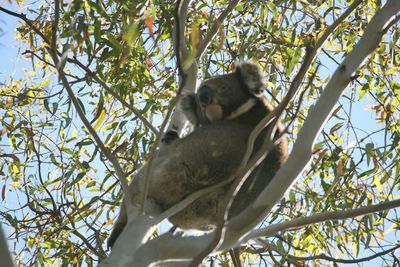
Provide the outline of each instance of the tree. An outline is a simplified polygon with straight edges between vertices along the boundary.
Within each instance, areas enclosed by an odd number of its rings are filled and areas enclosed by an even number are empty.
[[[1,146],[2,201],[8,205],[0,209],[1,218],[9,227],[17,261],[21,265],[95,265],[100,259],[102,266],[144,266],[159,263],[163,266],[197,265],[203,262],[240,265],[235,253],[250,266],[254,262],[299,266],[312,262],[317,265],[364,262],[373,259],[382,264],[400,264],[400,259],[396,255],[399,218],[397,214],[400,173],[399,154],[400,126],[398,105],[400,100],[399,67],[399,1],[354,1],[350,4],[339,1],[176,1],[63,1],[41,5],[24,3],[17,12],[15,7],[0,7],[2,14],[20,18],[16,33],[23,55],[31,64],[21,77],[9,76],[1,86]],[[185,131],[185,120],[178,111],[171,115],[181,92],[195,89],[198,74],[207,77],[228,71],[240,59],[256,60],[269,75],[269,98],[277,107],[271,116],[282,117],[287,126],[292,148],[289,159],[255,203],[227,224],[223,222],[214,232],[199,236],[178,236],[162,230],[150,231],[165,217],[150,218],[140,213],[138,207],[129,207],[130,223],[110,255],[105,250],[105,243],[122,197],[119,185],[125,193],[128,181],[145,161],[151,161],[166,126]],[[367,106],[369,115],[353,115]],[[18,198],[18,205],[10,204]]]

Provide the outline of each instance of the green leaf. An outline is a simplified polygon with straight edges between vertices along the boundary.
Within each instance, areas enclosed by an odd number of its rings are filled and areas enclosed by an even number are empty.
[[[123,46],[120,43],[111,33],[107,32],[106,31],[106,35],[108,42],[109,40],[108,45],[114,49],[116,49],[120,54],[123,50]]]

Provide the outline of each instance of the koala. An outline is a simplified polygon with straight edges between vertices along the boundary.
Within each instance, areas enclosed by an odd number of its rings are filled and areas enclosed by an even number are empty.
[[[175,205],[194,192],[228,179],[237,169],[245,153],[249,136],[254,128],[273,108],[262,93],[265,88],[264,76],[259,66],[249,62],[241,62],[234,72],[214,77],[202,82],[197,92],[183,96],[180,107],[188,119],[194,126],[194,130],[186,136],[180,139],[176,133],[167,133],[164,139],[165,144],[161,146],[158,157],[154,159],[150,173],[149,187],[146,205],[146,212],[151,216],[155,216]],[[251,204],[268,184],[285,161],[287,157],[287,141],[282,123],[278,122],[277,126],[276,137],[280,136],[278,142],[248,178],[235,198],[229,211],[228,219],[237,215],[245,208]],[[213,192],[198,199],[168,219],[173,225],[185,230],[194,229],[204,231],[214,230],[219,215],[222,209],[226,192],[230,185],[217,189]],[[129,187],[132,192],[134,205],[141,200],[146,164],[133,180]],[[107,245],[111,248],[114,243],[128,221],[124,201],[121,207],[121,211]],[[261,146],[265,135],[261,134],[256,141],[253,155],[258,152],[256,148]]]

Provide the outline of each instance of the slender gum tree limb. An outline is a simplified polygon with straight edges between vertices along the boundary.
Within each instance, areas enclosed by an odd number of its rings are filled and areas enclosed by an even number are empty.
[[[89,76],[95,80],[110,94],[116,99],[126,108],[132,112],[135,116],[139,118],[139,120],[143,122],[154,134],[158,134],[158,130],[140,113],[141,112],[128,103],[117,93],[92,71],[89,68],[74,57],[74,58],[70,60],[68,60],[77,65],[86,72]]]
[[[247,252],[255,254],[262,253],[267,249],[273,250],[281,256],[281,257],[286,259],[288,263],[292,263],[296,266],[304,266],[304,262],[307,261],[323,260],[338,263],[352,264],[356,263],[360,263],[372,260],[376,258],[393,252],[400,248],[400,245],[398,244],[393,247],[389,249],[374,253],[373,255],[361,258],[351,259],[345,259],[335,258],[322,253],[317,255],[309,256],[296,256],[283,252],[275,245],[271,243],[266,240],[257,240],[261,247],[256,249],[248,248],[245,249]]]
[[[272,236],[282,231],[287,231],[296,229],[304,227],[313,224],[320,223],[326,221],[344,220],[347,219],[365,215],[376,212],[378,212],[395,208],[400,207],[400,199],[396,199],[398,200],[389,201],[377,204],[344,211],[329,211],[316,214],[306,217],[296,218],[286,222],[271,225],[261,229],[251,231],[243,238],[243,242],[246,242],[252,239],[263,237],[267,237]]]
[[[69,84],[69,83],[62,69],[57,69],[58,73],[63,85],[67,92],[79,116],[86,128],[92,136],[100,150],[112,164],[121,183],[125,198],[127,203],[131,203],[131,197],[129,193],[128,183],[125,175],[118,161],[109,148],[105,146],[101,139],[98,135],[96,131],[87,119],[73,91]],[[58,59],[56,55],[52,55],[54,56],[53,60],[57,66]]]
[[[395,251],[400,248],[400,245],[397,245],[392,248],[378,252],[374,253],[373,255],[361,258],[353,259],[339,259],[328,256],[324,254],[314,255],[316,256],[303,257],[299,257],[292,255],[286,255],[287,260],[308,261],[313,261],[317,259],[319,259],[337,263],[353,264],[358,263],[369,261]]]

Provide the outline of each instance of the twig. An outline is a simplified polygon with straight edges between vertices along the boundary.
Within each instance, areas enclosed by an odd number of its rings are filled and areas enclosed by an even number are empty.
[[[391,201],[385,202],[374,205],[366,206],[359,208],[351,210],[343,211],[329,211],[320,213],[307,217],[295,218],[290,221],[271,225],[259,230],[255,230],[249,233],[243,238],[243,242],[246,242],[252,239],[260,237],[265,237],[272,236],[277,233],[281,231],[286,231],[300,228],[312,224],[320,223],[326,221],[342,220],[352,218],[357,216],[361,216],[376,212],[387,210],[395,208],[400,207],[400,199]]]
[[[117,93],[112,89],[101,79],[92,71],[85,65],[82,63],[74,56],[73,60],[70,60],[77,65],[82,69],[91,77],[97,81],[104,89],[121,103],[124,107],[128,109],[146,125],[154,134],[158,134],[158,130],[134,107],[128,103]]]
[[[267,250],[269,255],[271,259],[274,263],[274,267],[275,266],[283,267],[283,265],[277,260],[273,254],[273,251],[271,247],[266,247],[266,251]]]
[[[76,229],[72,229],[66,226],[63,227],[65,231],[69,232],[79,238],[86,246],[91,252],[92,253],[98,257],[99,257],[100,260],[102,260],[106,258],[106,254],[104,253],[99,252],[89,241],[87,238]]]
[[[199,190],[194,192],[184,199],[177,204],[168,209],[158,216],[156,220],[159,221],[170,217],[177,213],[183,209],[202,196],[215,191],[215,190],[232,182],[232,179],[227,179],[219,183]]]
[[[118,161],[111,152],[109,148],[104,145],[97,133],[87,119],[72,89],[69,84],[67,79],[62,69],[58,69],[58,73],[61,80],[80,118],[85,126],[89,132],[93,137],[96,143],[100,150],[112,164],[121,183],[121,185],[128,207],[132,203],[127,180],[123,171]],[[53,55],[53,61],[56,63],[58,60],[57,55]]]
[[[289,123],[287,123],[287,124],[283,132],[283,133],[287,133],[297,117],[299,117],[300,110],[304,97],[304,95],[309,88],[311,88],[313,82],[315,78],[319,68],[320,64],[319,63],[316,67],[315,71],[312,73],[306,86],[300,93],[298,99],[299,99],[297,105],[297,106],[294,112],[292,110],[291,119]]]
[[[54,21],[52,27],[52,35],[51,42],[50,46],[52,51],[56,52],[57,50],[57,31],[59,22],[60,8],[60,1],[63,1],[61,0],[54,0]]]
[[[375,251],[373,255],[362,258],[354,259],[339,259],[328,256],[324,254],[321,254],[313,256],[305,257],[301,257],[287,254],[285,258],[290,259],[302,261],[308,261],[312,260],[313,261],[319,259],[337,263],[351,264],[364,262],[372,260],[395,251],[400,248],[400,245],[396,245],[396,246],[390,249],[375,253]]]
[[[276,245],[265,240],[256,240],[265,248],[261,249],[263,250],[266,248],[271,254],[273,250],[274,251],[280,255],[281,257],[286,259],[289,264],[292,264],[297,267],[302,267],[303,265],[295,260],[293,259],[289,259],[287,256],[287,254],[282,252]],[[258,252],[261,253],[261,252],[262,251]]]
[[[53,196],[49,190],[47,186],[46,186],[42,176],[42,167],[41,169],[42,163],[39,151],[36,149],[34,139],[33,141],[33,137],[29,137],[29,138],[32,143],[32,149],[34,153],[37,158],[38,172],[39,182],[40,180],[41,185],[47,194],[49,199],[51,200],[53,211],[52,209],[52,213],[58,217],[59,217],[59,210],[56,202]],[[39,139],[38,145],[38,149],[40,149],[40,145],[41,143]]]
[[[176,53],[178,73],[182,80],[181,79],[180,87],[182,88],[187,75],[183,69],[183,65],[182,63],[185,58],[182,58],[183,55],[182,50],[186,48],[185,43],[186,42],[180,41],[185,39],[184,30],[185,30],[184,23],[185,25],[185,20],[183,20],[183,24],[181,21],[182,19],[186,19],[187,9],[188,9],[187,5],[191,2],[187,0],[183,0],[183,5],[181,2],[182,0],[178,0],[175,9],[174,14],[176,33],[175,37],[177,41],[176,42]]]
[[[47,38],[33,23],[33,21],[32,21],[26,17],[26,15],[13,12],[0,6],[0,11],[4,11],[3,12],[15,17],[22,19],[25,23],[27,23],[29,27],[37,33],[45,42],[46,43],[50,45],[50,41]]]

